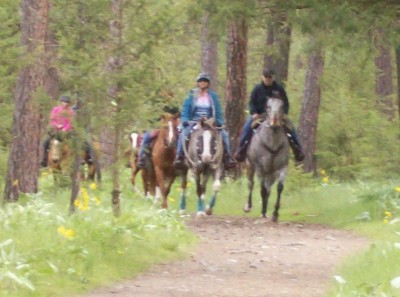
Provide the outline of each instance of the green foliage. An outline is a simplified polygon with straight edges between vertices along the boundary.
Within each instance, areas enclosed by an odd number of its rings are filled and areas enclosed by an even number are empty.
[[[67,216],[69,191],[61,189],[54,188],[52,176],[43,174],[40,181],[43,192],[36,195],[25,196],[19,204],[8,204],[0,212],[0,296],[69,296],[74,293],[86,291],[101,284],[109,284],[114,281],[133,276],[142,271],[152,264],[183,256],[188,245],[194,240],[174,212],[167,212],[153,206],[151,202],[136,195],[128,188],[124,189],[122,202],[123,210],[120,217],[114,218],[109,202],[110,198],[108,180],[101,191],[92,184],[88,185],[83,184],[76,204],[77,210],[73,216]]]
[[[19,56],[20,52],[19,45],[20,39],[18,11],[19,5],[18,1],[6,0],[2,2],[0,9],[0,21],[2,25],[2,28],[0,32],[0,47],[1,51],[0,60],[0,110],[2,111],[0,117],[0,147],[8,146],[11,140],[10,129],[12,121],[12,116],[13,108],[12,104],[13,100],[13,90],[17,77],[17,72],[19,64]]]

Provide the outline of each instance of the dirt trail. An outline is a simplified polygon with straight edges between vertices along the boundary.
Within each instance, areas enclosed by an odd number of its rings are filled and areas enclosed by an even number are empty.
[[[323,296],[334,274],[334,270],[344,258],[368,246],[368,241],[349,232],[335,230],[315,225],[303,225],[283,222],[278,224],[257,218],[235,217],[221,217],[216,216],[188,222],[188,227],[201,237],[201,243],[197,246],[188,259],[156,266],[143,275],[108,288],[103,288],[86,295],[86,297],[151,297],[168,296],[181,297],[185,296],[196,297],[203,296],[234,297],[302,297]]]

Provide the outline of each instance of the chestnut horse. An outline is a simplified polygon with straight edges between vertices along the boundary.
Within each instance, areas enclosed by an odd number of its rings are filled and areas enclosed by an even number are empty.
[[[221,183],[220,182],[222,170],[223,147],[221,134],[215,123],[215,119],[206,119],[203,118],[193,127],[187,149],[184,142],[185,162],[193,174],[196,182],[196,188],[198,199],[197,216],[211,215],[216,202],[217,195],[219,191]],[[212,174],[214,180],[213,185],[213,192],[209,204],[205,207],[205,200],[206,188],[208,180]],[[185,203],[183,199],[181,203]]]
[[[186,181],[187,170],[183,170],[182,172],[178,172],[173,165],[176,155],[176,144],[178,136],[179,113],[175,114],[164,113],[161,118],[161,126],[152,148],[151,159],[155,171],[156,183],[160,190],[162,198],[162,208],[168,208],[168,197],[172,184],[179,173],[182,177],[181,185],[182,189],[182,196],[185,196],[187,179]]]
[[[131,133],[129,136],[131,147],[129,151],[129,162],[131,170],[131,176],[130,180],[136,192],[138,191],[135,180],[137,175],[140,170],[141,172],[142,181],[143,185],[143,189],[146,196],[155,196],[156,192],[156,185],[154,169],[152,164],[150,158],[147,158],[147,163],[145,168],[141,169],[136,167],[139,152],[142,140],[142,136],[137,133]]]
[[[289,146],[288,139],[286,135],[283,120],[284,114],[283,101],[278,98],[268,98],[267,103],[265,119],[258,128],[249,145],[247,153],[247,164],[248,186],[249,191],[248,200],[244,208],[244,212],[250,212],[252,205],[252,192],[254,184],[254,174],[256,173],[260,181],[262,201],[262,216],[266,218],[267,207],[272,185],[278,180],[277,191],[278,195],[273,214],[272,221],[277,222],[278,220],[281,196],[284,186],[284,182],[286,178],[289,159]]]

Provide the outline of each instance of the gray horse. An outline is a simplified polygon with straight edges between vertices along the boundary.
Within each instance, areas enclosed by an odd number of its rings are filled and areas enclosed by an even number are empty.
[[[219,192],[221,184],[220,180],[221,174],[223,151],[222,139],[219,131],[215,124],[214,119],[201,119],[194,127],[189,141],[188,148],[184,144],[185,162],[193,174],[195,179],[198,199],[197,216],[211,215],[213,207],[215,206],[217,194]],[[214,180],[213,185],[213,192],[209,203],[205,208],[205,200],[206,188],[208,180],[212,174]],[[185,201],[181,201],[181,205],[186,205]],[[181,206],[181,211],[183,210]]]
[[[278,98],[268,98],[265,119],[258,128],[252,139],[247,152],[247,164],[248,186],[249,192],[248,201],[244,207],[244,212],[249,212],[252,207],[252,192],[254,185],[254,173],[256,173],[260,181],[262,202],[262,216],[266,218],[267,207],[272,185],[278,180],[277,191],[278,195],[272,219],[274,222],[278,222],[281,194],[284,187],[284,183],[287,173],[289,158],[289,144],[285,132],[283,120],[284,113],[283,108],[283,101]]]

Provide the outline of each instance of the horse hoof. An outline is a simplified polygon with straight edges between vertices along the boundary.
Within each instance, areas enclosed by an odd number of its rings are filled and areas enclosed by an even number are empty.
[[[212,215],[212,209],[209,207],[207,207],[206,212],[207,215]]]
[[[198,211],[196,214],[196,218],[199,219],[207,216],[205,212],[203,211]]]
[[[251,211],[251,208],[247,206],[249,205],[245,204],[244,208],[243,206],[243,211],[247,213]]]
[[[278,217],[274,216],[272,218],[273,223],[274,222],[278,222]]]

